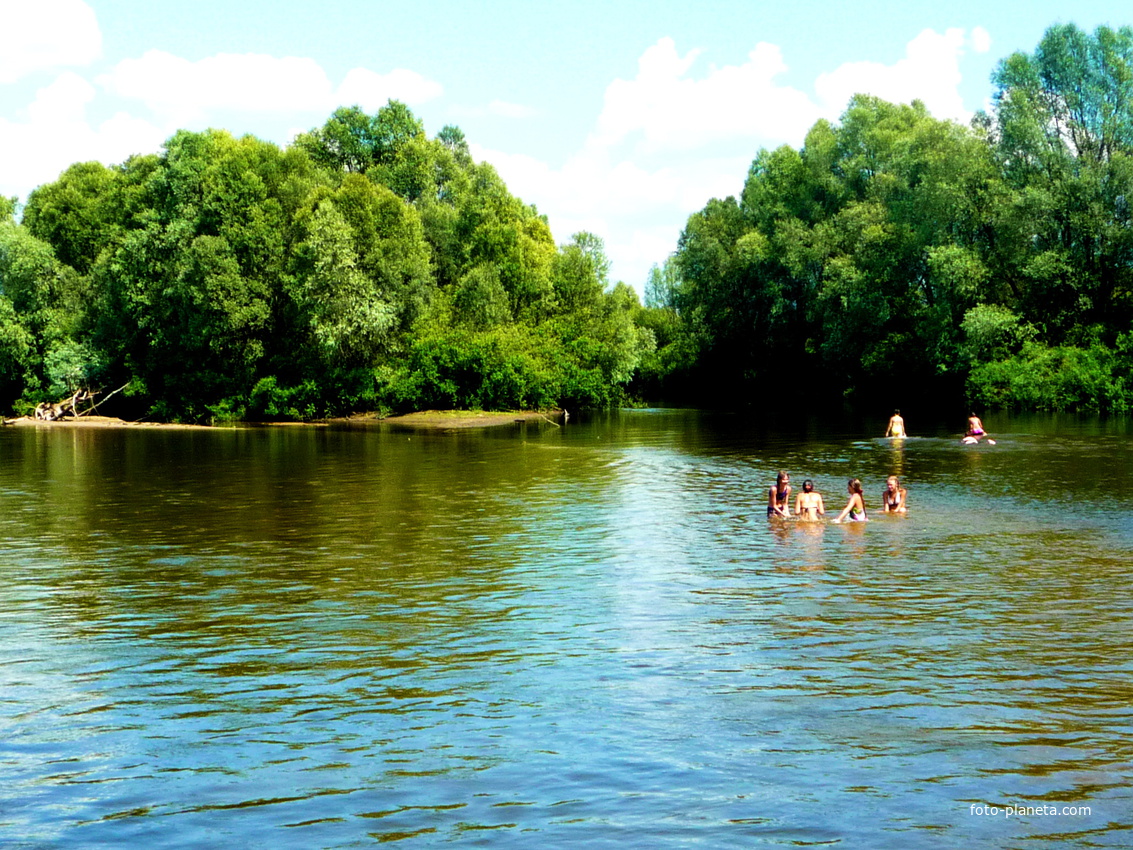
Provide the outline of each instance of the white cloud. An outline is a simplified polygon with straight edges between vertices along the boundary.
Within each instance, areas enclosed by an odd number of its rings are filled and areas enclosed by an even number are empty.
[[[661,262],[673,250],[688,213],[702,206],[709,197],[737,194],[751,156],[716,158],[693,156],[676,159],[671,165],[650,169],[630,159],[612,159],[599,149],[585,149],[556,169],[534,157],[491,150],[472,144],[473,158],[493,163],[512,192],[547,215],[556,242],[565,243],[575,231],[586,230],[604,238],[614,277],[643,290],[650,265]]]
[[[0,196],[25,196],[34,187],[56,179],[61,172],[76,161],[98,160],[106,164],[122,162],[132,154],[158,150],[167,135],[163,129],[143,120],[120,113],[96,126],[90,124],[86,110],[97,94],[92,84],[71,72],[65,72],[49,85],[41,88],[27,111],[28,121],[20,122],[0,118],[0,162],[20,162],[20,169],[0,170]]]
[[[412,71],[397,68],[384,76],[360,67],[349,72],[337,90],[323,69],[314,59],[253,54],[220,54],[194,62],[153,49],[140,58],[124,60],[97,81],[114,95],[142,101],[171,128],[199,123],[217,110],[285,114],[303,111],[328,113],[340,105],[357,105],[374,112],[392,97],[413,104],[433,99],[443,92],[441,85]]]
[[[819,116],[818,109],[803,92],[776,83],[774,79],[787,70],[779,47],[764,42],[757,45],[743,65],[715,68],[698,80],[688,75],[700,53],[694,50],[681,57],[672,38],[661,38],[640,57],[638,74],[633,81],[615,80],[606,91],[604,108],[590,143],[607,148],[639,133],[641,137],[640,149],[645,153],[691,150],[722,138],[747,137],[775,142],[801,137]]]
[[[870,62],[846,63],[830,73],[818,76],[815,86],[825,114],[831,117],[841,113],[850,98],[857,93],[870,94],[892,102],[907,103],[919,98],[934,116],[966,122],[973,113],[965,108],[958,90],[961,80],[960,62],[966,43],[965,30],[953,28],[940,35],[929,28],[923,31],[908,44],[905,57],[893,65]],[[973,32],[972,41],[982,45],[986,34],[983,30],[983,37]]]
[[[959,96],[960,62],[966,48],[985,52],[991,43],[987,32],[978,27],[969,34],[954,28],[942,34],[926,29],[908,44],[905,57],[891,66],[872,62],[848,63],[815,79],[816,98],[778,81],[788,69],[778,46],[759,42],[742,64],[708,68],[697,74],[698,49],[680,55],[672,38],[662,38],[641,55],[635,79],[612,81],[605,92],[604,108],[583,149],[556,168],[533,157],[472,147],[474,156],[495,164],[512,192],[547,213],[556,240],[564,242],[580,228],[604,237],[615,277],[642,289],[649,269],[672,252],[688,216],[712,198],[740,194],[749,163],[759,148],[782,144],[801,145],[807,131],[821,117],[837,119],[854,93],[865,92],[899,103],[920,98],[935,116],[966,121],[970,115]]]
[[[971,39],[973,50],[978,53],[986,53],[990,50],[992,42],[991,37],[987,30],[981,26],[977,26],[972,30]]]
[[[93,9],[80,0],[0,0],[0,31],[3,35],[3,43],[0,47],[0,84],[11,83],[37,71],[89,64],[101,56],[102,44],[101,34]]]
[[[366,111],[375,112],[393,98],[412,106],[435,99],[444,92],[440,83],[429,80],[416,72],[404,69],[396,69],[384,75],[365,69],[357,68],[349,72],[335,95],[335,103],[326,105],[331,109],[341,105],[359,105]]]
[[[159,50],[149,50],[141,58],[123,60],[108,73],[96,79],[107,91],[124,98],[140,100],[167,122],[178,125],[196,122],[213,110],[234,109],[261,112],[319,109],[328,102],[332,89],[330,81],[318,63],[311,59],[281,58],[255,54],[221,54],[193,62]]]

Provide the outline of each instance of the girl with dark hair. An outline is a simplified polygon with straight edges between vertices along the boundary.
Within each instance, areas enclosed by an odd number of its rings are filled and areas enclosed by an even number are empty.
[[[801,519],[816,520],[825,514],[822,496],[814,490],[813,482],[809,478],[803,482],[802,489],[796,500],[795,513]]]

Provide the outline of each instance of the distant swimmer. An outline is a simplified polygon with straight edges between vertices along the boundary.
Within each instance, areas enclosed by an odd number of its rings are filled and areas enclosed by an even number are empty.
[[[896,409],[891,417],[890,417],[885,435],[885,437],[907,437],[904,425],[904,421],[900,414],[900,410]]]
[[[839,523],[847,519],[851,521],[867,521],[863,497],[863,489],[859,479],[855,478],[848,481],[847,490],[850,497],[846,505],[834,522]]]
[[[803,482],[802,488],[803,492],[799,494],[796,500],[795,511],[800,519],[809,520],[816,520],[820,517],[825,515],[824,505],[822,497],[819,493],[815,492],[813,482],[808,479]]]
[[[901,486],[899,479],[895,476],[888,476],[887,485],[882,497],[883,513],[899,513],[903,514],[907,512],[907,489]]]
[[[974,412],[969,414],[968,423],[968,428],[965,436],[961,441],[966,444],[978,444],[979,440],[986,437],[989,444],[994,445],[997,443],[988,436],[980,418]]]
[[[767,513],[768,517],[790,517],[789,500],[791,488],[789,483],[790,479],[788,473],[779,470],[776,480],[776,484],[769,489]]]

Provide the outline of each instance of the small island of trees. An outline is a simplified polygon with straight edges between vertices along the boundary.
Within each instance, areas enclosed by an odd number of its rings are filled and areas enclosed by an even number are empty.
[[[714,199],[690,217],[671,258],[649,275],[643,307],[631,286],[611,282],[602,241],[586,232],[557,245],[543,215],[511,194],[491,165],[473,162],[463,132],[449,125],[429,139],[419,118],[396,100],[371,115],[345,107],[286,147],[217,130],[176,133],[158,154],[134,157],[117,166],[80,162],[31,193],[21,211],[14,199],[0,199],[0,400],[20,414],[83,390],[121,388],[114,401],[125,415],[173,421],[309,419],[355,412],[459,408],[507,409],[606,406],[637,396],[729,401],[805,388],[810,397],[955,399],[985,406],[1122,412],[1133,406],[1133,30],[1102,27],[1090,35],[1069,24],[1049,28],[1035,53],[1010,55],[995,72],[993,108],[967,126],[933,118],[922,104],[896,105],[862,95],[851,100],[838,123],[819,121],[800,148],[758,152],[738,198]]]

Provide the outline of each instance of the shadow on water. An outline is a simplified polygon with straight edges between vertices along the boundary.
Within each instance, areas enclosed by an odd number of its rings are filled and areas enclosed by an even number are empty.
[[[568,428],[522,426],[447,434],[301,428],[206,431],[0,430],[0,803],[0,831],[33,846],[201,846],[232,838],[280,847],[349,846],[376,839],[427,845],[463,841],[501,846],[703,846],[839,844],[874,847],[999,846],[1123,846],[1130,828],[1131,670],[1133,447],[1126,422],[1057,417],[984,417],[998,445],[962,446],[943,422],[896,443],[846,419],[772,422],[745,414],[649,409],[577,417]],[[861,477],[872,522],[847,525],[767,520],[767,491],[779,469],[816,481],[830,513],[844,505],[846,478]],[[876,514],[887,474],[909,487],[908,517]],[[1087,814],[977,816],[976,806],[1089,807]]]

